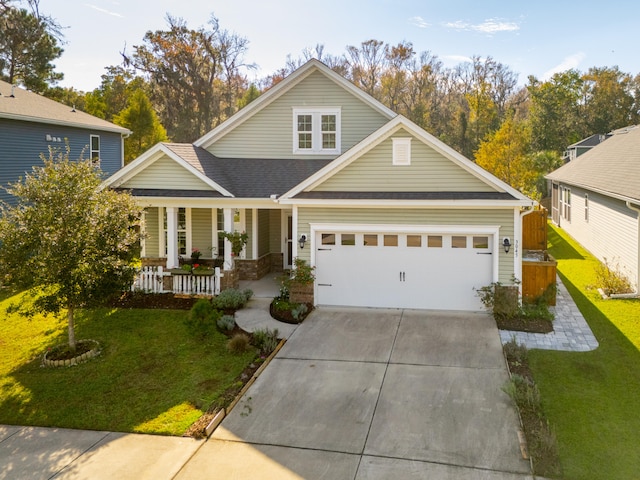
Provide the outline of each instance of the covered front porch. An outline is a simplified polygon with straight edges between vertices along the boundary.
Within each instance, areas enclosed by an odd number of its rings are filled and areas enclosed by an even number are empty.
[[[176,199],[172,202],[164,201],[145,206],[143,222],[143,239],[141,245],[142,266],[161,266],[166,270],[185,268],[184,265],[196,265],[222,268],[224,278],[223,287],[236,286],[239,280],[258,280],[270,273],[277,273],[291,268],[294,247],[291,241],[294,237],[292,217],[292,211],[272,202],[252,208],[229,206],[228,200],[222,205],[215,205],[215,201],[209,201],[210,205],[195,204],[184,199]],[[225,232],[243,232],[247,234],[247,242],[239,254],[234,256],[230,241],[220,235]]]

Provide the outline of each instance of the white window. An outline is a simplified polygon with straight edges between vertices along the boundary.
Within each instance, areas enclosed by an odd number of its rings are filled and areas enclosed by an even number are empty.
[[[588,194],[585,193],[584,200],[585,220],[586,223],[590,222],[589,221],[589,199]]]
[[[340,108],[297,108],[293,110],[293,137],[294,141],[293,148],[293,153],[320,154],[339,154],[341,146],[340,142],[341,114]]]
[[[393,157],[392,161],[393,165],[410,165],[411,161],[411,138],[392,138],[393,150]]]
[[[90,158],[93,165],[99,167],[100,165],[100,139],[99,135],[90,135]]]
[[[177,253],[181,256],[186,256],[188,249],[188,222],[190,215],[190,209],[182,208],[177,208]],[[167,215],[166,208],[162,208],[163,216],[163,234],[162,238],[164,243],[163,247],[164,255],[166,256],[168,252]]]
[[[562,187],[560,193],[560,213],[563,218],[569,222],[571,222],[571,189],[564,187]]]

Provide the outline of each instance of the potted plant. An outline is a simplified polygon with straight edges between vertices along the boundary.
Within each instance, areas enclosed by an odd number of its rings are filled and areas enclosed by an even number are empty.
[[[232,232],[228,232],[224,231],[219,234],[221,238],[228,240],[231,244],[231,248],[233,256],[239,256],[241,252],[247,243],[248,239],[248,234],[245,232],[240,232],[236,231]]]
[[[192,263],[198,263],[199,260],[202,254],[200,250],[196,248],[193,248],[192,250],[191,257]]]
[[[314,304],[314,295],[313,295],[315,275],[314,271],[315,267],[311,266],[303,259],[296,257],[294,260],[294,268],[289,279],[288,278],[286,286],[288,289],[291,302],[297,303]]]

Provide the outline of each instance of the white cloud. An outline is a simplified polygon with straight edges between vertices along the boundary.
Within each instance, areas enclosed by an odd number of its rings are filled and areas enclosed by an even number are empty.
[[[99,12],[109,15],[121,18],[125,18],[121,14],[101,8],[95,5],[89,4],[85,4],[85,6],[89,7]]]
[[[445,62],[451,65],[459,64],[462,63],[471,62],[472,58],[467,56],[461,55],[446,55],[442,57]]]
[[[414,17],[409,18],[408,22],[412,25],[417,27],[420,28],[426,28],[431,25],[425,21],[422,17],[418,16],[414,16]]]
[[[442,24],[445,28],[464,31],[473,31],[481,33],[492,34],[503,32],[510,32],[517,31],[521,28],[518,23],[514,22],[503,21],[498,19],[488,19],[483,22],[478,24],[474,24],[458,20],[454,22],[446,22]]]
[[[564,58],[561,63],[550,69],[545,72],[542,76],[542,80],[547,80],[557,73],[564,72],[564,71],[578,67],[581,62],[586,58],[586,54],[583,52],[578,52]]]

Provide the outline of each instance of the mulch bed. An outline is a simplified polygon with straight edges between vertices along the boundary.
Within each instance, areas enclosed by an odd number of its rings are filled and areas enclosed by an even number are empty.
[[[497,325],[500,330],[519,331],[531,333],[548,333],[553,331],[553,325],[551,321],[544,319],[533,319],[511,318],[501,318],[496,320]]]
[[[132,309],[137,308],[160,309],[169,309],[190,310],[198,299],[193,297],[178,297],[171,293],[152,293],[130,292],[124,292],[121,296],[110,301],[107,306],[118,308],[127,308]]]

